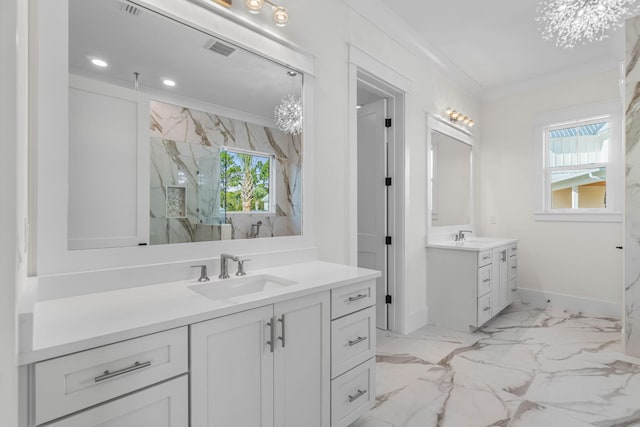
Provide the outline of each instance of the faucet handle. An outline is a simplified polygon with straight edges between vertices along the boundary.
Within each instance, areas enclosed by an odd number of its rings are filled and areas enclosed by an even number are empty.
[[[205,282],[210,280],[207,273],[207,266],[205,265],[194,265],[190,267],[193,268],[197,268],[198,266],[201,270],[200,273],[200,277],[196,280],[199,282]]]
[[[236,271],[236,276],[245,276],[246,274],[245,270],[244,269],[244,262],[249,261],[251,261],[251,259],[245,259],[239,259],[237,260],[238,266],[237,273]]]

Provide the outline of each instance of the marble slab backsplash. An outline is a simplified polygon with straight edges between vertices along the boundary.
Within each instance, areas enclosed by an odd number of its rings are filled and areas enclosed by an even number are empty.
[[[302,231],[302,156],[301,137],[288,135],[274,127],[269,127],[189,108],[156,101],[151,101],[151,147],[150,244],[182,243],[206,240],[237,239],[299,235]],[[220,172],[220,147],[236,148],[275,155],[275,189],[276,201],[275,212],[225,213],[220,211],[220,194],[217,183]],[[184,218],[168,218],[166,214],[167,208],[167,189],[172,186],[185,187],[187,209]],[[257,237],[255,231],[257,222],[261,223]]]
[[[626,80],[626,98],[625,103],[626,121],[625,180],[626,190],[625,223],[625,241],[624,245],[625,255],[625,352],[631,355],[640,356],[640,143],[640,85],[640,16],[626,20],[626,58],[625,62]]]

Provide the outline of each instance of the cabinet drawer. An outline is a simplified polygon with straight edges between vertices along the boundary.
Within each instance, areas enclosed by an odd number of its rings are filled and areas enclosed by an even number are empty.
[[[348,316],[332,321],[331,347],[332,375],[333,379],[351,368],[366,360],[375,356],[375,307],[371,307]]]
[[[492,280],[491,276],[492,272],[492,265],[488,265],[483,267],[479,268],[478,273],[477,296],[480,297],[486,294],[491,291],[492,285]]]
[[[53,359],[35,364],[35,403],[36,423],[40,424],[178,375],[188,371],[188,337],[187,328],[183,327]]]
[[[48,427],[139,427],[143,426],[164,427],[188,427],[189,423],[188,402],[188,375],[183,376],[154,386],[74,415],[48,425]]]
[[[375,360],[371,359],[349,371],[332,381],[331,406],[331,411],[332,427],[345,427],[372,408],[375,401]]]
[[[492,316],[492,306],[491,295],[490,293],[477,299],[477,326],[480,326],[487,322]]]
[[[517,255],[518,249],[517,243],[516,243],[509,245],[508,250],[509,257],[510,256],[512,256]]]
[[[481,267],[492,263],[492,251],[490,250],[485,250],[487,251],[482,251],[478,253],[478,267]]]
[[[517,256],[514,255],[509,257],[508,266],[508,278],[509,280],[514,279],[517,275]]]
[[[331,318],[334,319],[370,306],[375,305],[375,290],[376,280],[371,280],[335,289],[331,291]]]

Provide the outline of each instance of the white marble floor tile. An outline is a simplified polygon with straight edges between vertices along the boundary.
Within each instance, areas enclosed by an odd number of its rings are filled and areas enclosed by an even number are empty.
[[[466,334],[428,326],[406,336],[378,331],[377,362],[377,394],[376,405],[369,414],[354,423],[353,427],[471,427],[475,426],[530,427],[619,427],[640,426],[640,359],[622,355],[621,324],[618,319],[591,317],[565,311],[535,309],[523,304],[514,304],[478,332]]]

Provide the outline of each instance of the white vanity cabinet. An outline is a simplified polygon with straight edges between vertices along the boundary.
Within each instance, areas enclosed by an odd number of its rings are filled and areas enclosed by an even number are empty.
[[[427,251],[427,296],[429,308],[430,321],[436,325],[466,332],[480,327],[514,301],[513,297],[516,286],[517,258],[517,241],[506,240],[490,245],[485,244],[429,245]]]
[[[375,352],[376,338],[375,325],[376,281],[371,280],[332,290],[331,353],[331,427],[346,427],[373,407],[375,400]]]
[[[229,427],[233,426],[276,427],[329,427],[329,385],[330,307],[329,291],[283,302],[191,325],[191,427]]]

